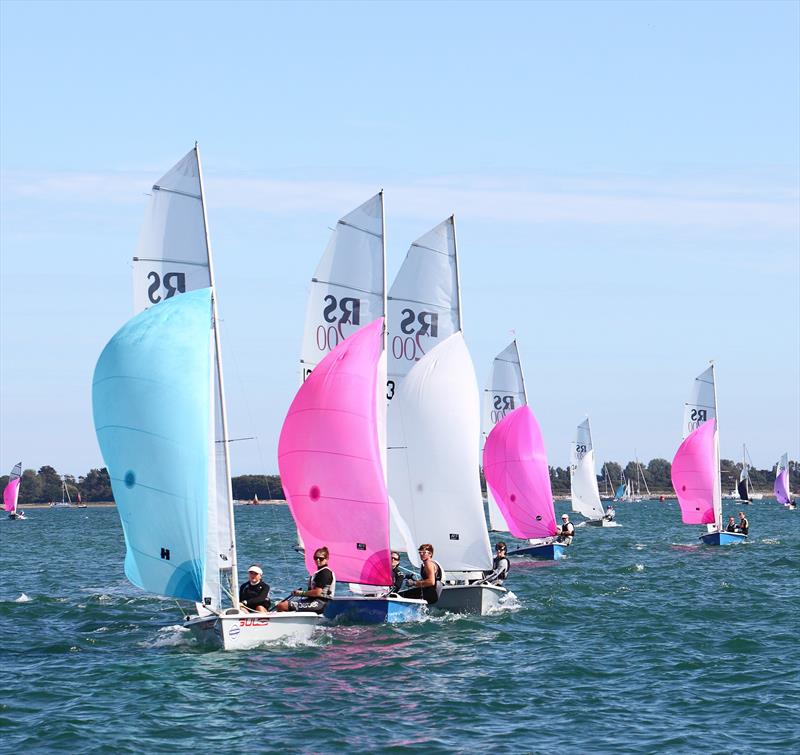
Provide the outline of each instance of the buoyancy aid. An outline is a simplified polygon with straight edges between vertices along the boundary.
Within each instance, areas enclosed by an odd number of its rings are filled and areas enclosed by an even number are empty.
[[[333,597],[335,593],[336,581],[334,572],[326,565],[311,575],[310,576],[308,582],[308,590],[314,589],[321,586],[322,592],[321,598],[327,600]],[[315,584],[317,576],[326,571],[330,572],[332,582],[328,585],[322,586]]]

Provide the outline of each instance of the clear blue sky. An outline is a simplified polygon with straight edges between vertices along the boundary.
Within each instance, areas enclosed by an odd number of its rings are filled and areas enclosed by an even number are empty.
[[[600,459],[671,458],[680,440],[681,411],[695,376],[717,359],[722,456],[738,458],[745,441],[757,466],[771,466],[783,451],[800,456],[800,6],[797,2],[453,3],[47,3],[5,1],[0,6],[2,53],[0,104],[2,289],[0,471],[48,464],[75,476],[102,464],[91,421],[91,377],[100,349],[132,312],[131,263],[151,184],[199,140],[203,156],[221,315],[231,434],[260,439],[233,445],[233,473],[276,472],[275,448],[280,425],[296,388],[307,285],[336,218],[385,188],[390,279],[412,240],[455,211],[460,245],[465,333],[482,385],[495,355],[517,330],[532,406],[543,428],[551,465],[566,466],[575,426],[589,413]]]

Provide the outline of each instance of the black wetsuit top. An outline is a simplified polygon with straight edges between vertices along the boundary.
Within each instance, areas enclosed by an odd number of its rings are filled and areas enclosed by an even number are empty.
[[[308,585],[308,589],[321,588],[323,592],[320,597],[325,600],[329,599],[334,591],[335,579],[334,572],[327,566],[320,569],[309,577]]]
[[[247,608],[253,609],[262,605],[269,609],[271,604],[269,598],[270,586],[262,580],[258,584],[254,585],[248,581],[241,585],[239,593],[239,597],[240,603],[244,604]]]
[[[399,566],[394,566],[392,570],[393,583],[391,588],[394,593],[400,590],[405,580],[405,574],[401,570]]]
[[[420,588],[422,597],[429,604],[435,604],[438,600],[439,595],[437,590],[436,583],[441,582],[442,576],[441,568],[436,562],[431,560],[434,566],[435,573],[435,584],[431,586]],[[423,562],[421,566],[420,572],[422,580],[426,578],[425,569],[425,562]]]

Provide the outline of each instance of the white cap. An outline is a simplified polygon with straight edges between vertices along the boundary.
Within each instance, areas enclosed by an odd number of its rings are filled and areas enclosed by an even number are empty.
[[[248,573],[250,572],[254,572],[260,575],[263,575],[263,570],[257,565],[251,565],[248,569]]]
[[[567,514],[563,514],[562,517],[562,519],[567,519],[569,518]]]

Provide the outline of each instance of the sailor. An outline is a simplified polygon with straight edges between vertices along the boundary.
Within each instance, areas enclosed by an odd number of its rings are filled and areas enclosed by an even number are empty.
[[[742,511],[740,511],[739,516],[738,531],[747,536],[749,532],[749,522]]]
[[[737,532],[737,527],[733,516],[730,516],[726,528],[726,532],[733,533]]]
[[[291,596],[278,603],[275,607],[277,611],[310,611],[321,614],[324,610],[328,600],[334,596],[336,582],[334,573],[328,565],[329,549],[324,546],[315,551],[314,560],[318,570],[309,577],[307,590],[294,590]]]
[[[614,521],[616,514],[615,510],[612,504],[609,505],[604,516],[604,519],[610,522]]]
[[[240,586],[239,595],[239,599],[242,610],[255,612],[268,613],[270,606],[270,602],[269,598],[270,586],[262,580],[263,572],[260,566],[254,564],[249,567],[248,572],[248,581]]]
[[[505,542],[499,541],[496,545],[496,554],[493,560],[492,571],[484,573],[484,581],[489,584],[502,585],[505,579],[507,579],[510,568],[510,563],[506,553],[507,550]]]
[[[400,569],[400,556],[398,551],[391,551],[391,572],[393,581],[389,592],[397,593],[401,589],[407,575]]]
[[[569,517],[566,513],[562,515],[562,523],[556,534],[556,542],[566,545],[570,545],[574,536],[574,525],[569,521]]]
[[[437,602],[443,586],[443,572],[441,566],[432,559],[434,550],[431,544],[425,543],[419,546],[419,554],[421,561],[421,579],[408,581],[412,588],[400,592],[400,596],[405,598],[418,599],[423,598],[430,606]]]

